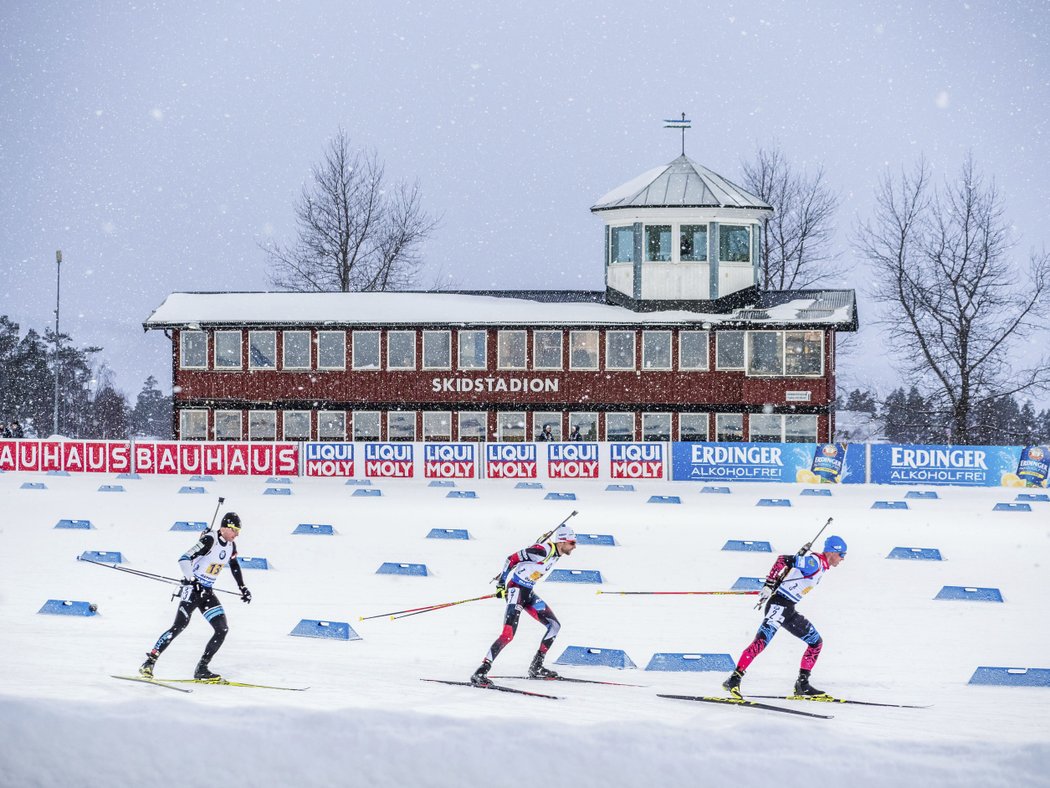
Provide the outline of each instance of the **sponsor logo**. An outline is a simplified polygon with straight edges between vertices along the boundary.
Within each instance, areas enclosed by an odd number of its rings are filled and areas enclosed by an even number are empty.
[[[663,445],[659,443],[611,443],[610,448],[611,459],[610,474],[612,478],[649,479],[661,479],[664,474]]]
[[[412,443],[365,443],[365,476],[370,477],[393,478],[412,478],[414,474],[414,453]]]
[[[472,444],[445,444],[429,443],[424,445],[424,478],[458,478],[463,479],[474,478],[476,463],[476,447]]]
[[[553,479],[560,478],[598,478],[599,473],[598,450],[598,444],[594,443],[552,443],[548,444],[548,476]]]
[[[350,443],[329,443],[307,443],[305,449],[305,472],[307,476],[338,477],[352,477],[354,473],[354,445]]]
[[[536,445],[529,443],[513,444],[491,443],[486,445],[486,475],[490,478],[535,478],[537,474]]]

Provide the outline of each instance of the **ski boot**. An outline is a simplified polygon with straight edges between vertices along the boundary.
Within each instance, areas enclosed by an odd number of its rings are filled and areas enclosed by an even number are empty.
[[[543,666],[544,654],[538,652],[532,661],[528,670],[528,677],[531,679],[536,679],[551,680],[559,678],[559,674]]]
[[[492,681],[487,676],[488,672],[491,667],[491,663],[485,659],[471,676],[469,681],[473,686],[480,687],[488,687],[492,685]]]
[[[205,660],[201,660],[196,667],[194,674],[194,679],[198,681],[213,683],[219,683],[223,680],[221,676],[210,671],[208,664]]]
[[[739,670],[734,670],[727,679],[723,682],[722,687],[732,695],[735,699],[742,699],[742,695],[740,687],[743,676],[743,672]]]
[[[810,671],[805,669],[799,671],[799,675],[794,687],[794,692],[795,696],[804,697],[820,697],[827,696],[827,693],[810,685],[809,681]]]
[[[140,667],[138,672],[143,678],[154,679],[153,670],[156,662],[159,656],[159,652],[154,649],[147,653],[147,659]]]

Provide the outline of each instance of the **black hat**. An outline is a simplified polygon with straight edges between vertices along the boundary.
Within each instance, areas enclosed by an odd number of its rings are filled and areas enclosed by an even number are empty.
[[[229,512],[224,515],[221,522],[220,527],[228,527],[233,529],[239,533],[241,529],[241,518],[234,512]]]

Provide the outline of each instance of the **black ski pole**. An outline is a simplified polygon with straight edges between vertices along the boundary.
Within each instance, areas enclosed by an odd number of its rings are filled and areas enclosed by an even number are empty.
[[[812,546],[828,526],[833,522],[833,518],[829,517],[825,523],[813,538],[799,549],[794,556],[796,559],[801,557],[811,550]],[[771,596],[775,594],[783,582],[787,574],[790,570],[792,566],[786,566],[777,575],[771,588]],[[763,602],[760,598],[755,607],[756,610],[762,606]]]
[[[210,533],[213,529],[215,520],[220,507],[221,507],[224,502],[224,497],[220,496],[217,503],[216,508],[214,512],[207,530],[203,533],[205,534]]]
[[[78,556],[77,560],[100,566],[105,568],[109,568],[136,576],[176,585],[182,585],[183,581],[178,579],[151,573],[119,566],[114,564],[109,564]],[[235,595],[239,595],[235,592],[213,587],[213,591]]]
[[[574,510],[557,525],[536,540],[537,544],[541,543],[550,537],[553,533],[579,512]],[[502,573],[502,572],[494,576],[489,583],[498,581]]]

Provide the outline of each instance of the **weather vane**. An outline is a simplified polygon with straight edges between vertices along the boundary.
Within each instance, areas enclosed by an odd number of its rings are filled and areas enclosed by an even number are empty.
[[[664,119],[664,128],[680,129],[682,136],[682,155],[685,155],[685,130],[691,128],[691,121],[687,119],[685,113],[683,112],[680,119]]]

